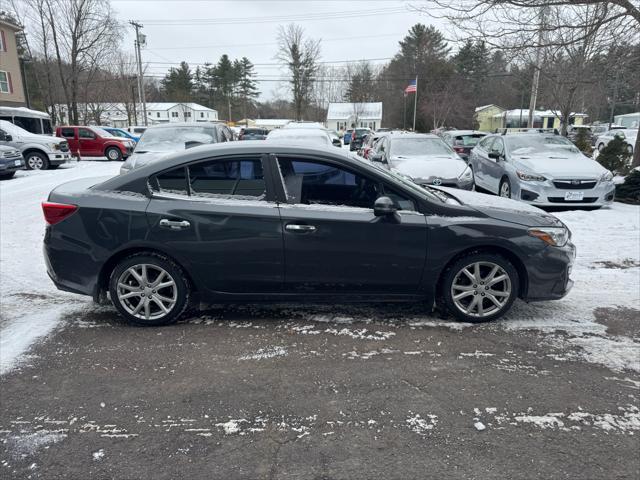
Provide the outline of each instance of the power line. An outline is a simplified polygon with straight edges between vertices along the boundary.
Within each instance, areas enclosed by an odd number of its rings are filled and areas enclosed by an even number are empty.
[[[357,59],[349,60],[327,61],[319,61],[315,63],[322,64],[336,64],[353,63],[375,61],[387,61],[392,59],[394,57],[379,57],[381,58]],[[172,62],[144,62],[152,65],[180,65],[183,61],[191,66],[191,65],[202,66],[206,64],[214,65],[214,63],[206,62],[191,62],[184,60],[180,61]],[[278,63],[254,63],[253,66],[283,66],[282,64]]]
[[[309,21],[314,21],[345,18],[352,19],[352,15],[356,15],[360,18],[366,16],[390,15],[408,12],[404,7],[392,7],[390,8],[365,11],[355,10],[332,12],[319,12],[291,15],[284,15],[268,17],[263,16],[255,17],[237,17],[177,19],[172,20],[162,19],[142,19],[147,25],[160,26],[207,25],[226,25],[249,24],[278,23]]]

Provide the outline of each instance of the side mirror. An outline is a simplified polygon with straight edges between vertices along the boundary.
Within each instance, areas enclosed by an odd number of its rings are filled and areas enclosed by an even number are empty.
[[[497,161],[499,161],[502,157],[502,155],[496,152],[489,152],[488,155],[488,157]]]
[[[335,146],[340,148],[342,145],[341,140],[338,138],[333,138],[332,140],[332,144]]]
[[[8,141],[6,142],[12,141],[12,136],[4,132],[0,132],[0,141]]]
[[[382,154],[379,152],[370,152],[368,156],[369,160],[376,162],[382,162]]]
[[[377,198],[374,204],[374,215],[378,217],[385,216],[393,215],[397,210],[397,209],[393,202],[390,198],[385,196],[380,196],[382,197]]]

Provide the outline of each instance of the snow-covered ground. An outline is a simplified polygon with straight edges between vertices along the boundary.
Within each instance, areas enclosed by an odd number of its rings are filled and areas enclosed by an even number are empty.
[[[570,211],[555,213],[572,231],[578,254],[572,277],[575,282],[574,290],[561,301],[526,304],[518,301],[510,314],[499,322],[477,328],[520,330],[534,329],[545,333],[545,339],[551,345],[567,352],[565,358],[575,358],[577,350],[580,358],[586,361],[602,364],[616,370],[630,369],[640,372],[640,344],[631,337],[608,334],[604,325],[596,322],[594,310],[602,307],[640,309],[640,207],[616,203],[611,207],[592,212]],[[42,240],[45,226],[40,205],[47,197],[50,190],[61,183],[83,177],[116,175],[121,163],[101,161],[88,161],[61,167],[57,171],[19,172],[13,180],[0,182],[0,366],[0,373],[9,372],[35,342],[45,337],[62,324],[66,314],[73,313],[76,318],[95,308],[89,298],[58,291],[47,276],[42,255]],[[339,306],[308,314],[304,321],[342,324],[369,320],[368,312],[352,314],[352,307],[347,314]],[[468,325],[443,321],[421,314],[404,319],[408,325],[415,328],[445,327],[459,329]],[[274,352],[257,352],[268,356]]]

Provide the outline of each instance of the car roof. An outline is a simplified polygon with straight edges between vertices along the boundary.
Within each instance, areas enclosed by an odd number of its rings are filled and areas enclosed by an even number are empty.
[[[486,135],[489,133],[488,132],[473,130],[449,130],[442,133],[444,133],[454,135],[462,135],[479,134]]]
[[[433,134],[420,133],[410,132],[400,132],[396,133],[392,133],[389,137],[392,141],[395,140],[411,138],[423,138],[440,139],[439,135]]]
[[[142,127],[142,128],[153,129],[171,128],[184,127],[199,128],[206,127],[215,128],[223,125],[219,123],[207,122],[170,122],[161,124],[151,125],[147,127]]]
[[[324,148],[302,145],[292,145],[286,142],[270,141],[261,141],[259,142],[226,142],[196,146],[189,149],[170,154],[144,166],[133,170],[124,175],[120,175],[106,181],[98,186],[102,190],[117,189],[155,174],[156,172],[175,167],[194,161],[203,160],[208,158],[229,155],[255,155],[259,154],[300,155],[319,156],[340,161],[357,168],[362,166],[362,161],[356,158],[349,151],[337,148],[330,145]]]

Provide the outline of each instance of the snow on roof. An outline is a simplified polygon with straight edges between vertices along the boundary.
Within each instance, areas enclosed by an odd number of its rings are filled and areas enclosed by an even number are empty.
[[[5,115],[25,115],[33,117],[45,118],[49,118],[49,115],[45,112],[40,111],[31,109],[24,107],[8,107],[0,106],[0,112]]]
[[[520,116],[524,117],[528,117],[529,113],[529,109],[512,109],[514,110],[509,110],[493,115],[493,118],[499,118],[505,116],[512,118],[515,118]],[[534,116],[541,117],[547,117],[560,116],[560,112],[556,110],[534,110]],[[588,115],[584,113],[571,112],[569,116],[578,117],[587,117]]]
[[[255,126],[283,126],[287,124],[293,120],[289,119],[255,119]]]
[[[633,117],[640,116],[640,112],[632,112],[634,113],[629,113],[625,114],[615,115],[615,118],[622,117]]]
[[[360,118],[382,119],[382,102],[356,103],[344,103],[330,103],[328,108],[327,119],[340,120],[344,120],[356,115]]]
[[[504,108],[494,104],[490,104],[486,105],[478,107],[475,108],[475,112],[480,112],[478,111],[484,110],[491,107],[500,108],[498,109],[504,110]]]

